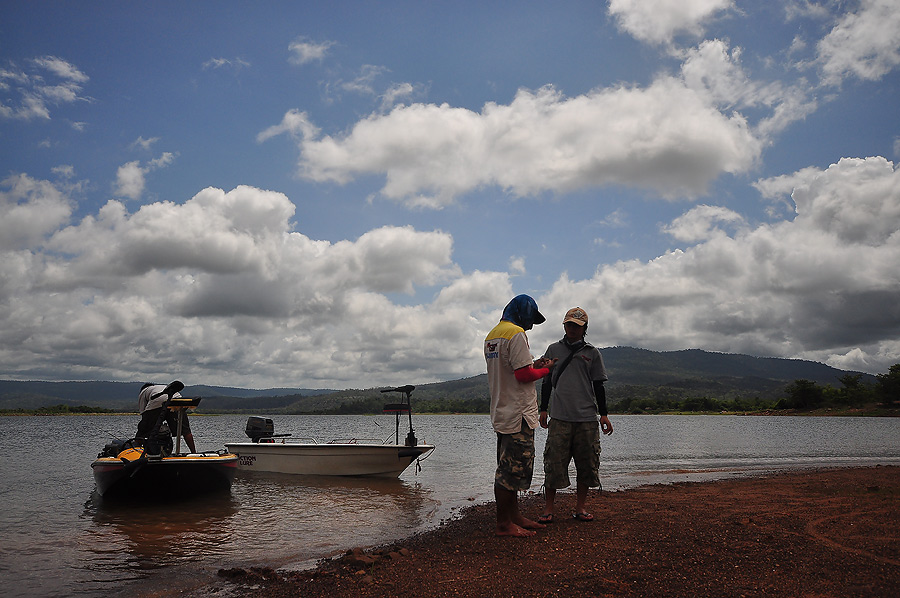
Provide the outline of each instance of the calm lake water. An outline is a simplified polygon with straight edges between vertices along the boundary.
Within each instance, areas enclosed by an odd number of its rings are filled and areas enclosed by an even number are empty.
[[[263,565],[296,569],[354,546],[383,544],[436,526],[469,505],[492,500],[495,440],[487,415],[419,416],[413,419],[418,439],[438,446],[417,472],[412,466],[397,480],[326,478],[240,473],[230,491],[175,504],[135,505],[111,503],[96,495],[90,464],[110,436],[130,437],[137,423],[137,416],[0,417],[0,497],[0,585],[5,596],[170,596],[215,581],[218,568]],[[813,467],[900,464],[900,418],[759,417],[755,416],[612,416],[615,433],[603,439],[603,490],[620,490],[647,484],[710,480],[779,470]],[[275,416],[276,431],[323,440],[352,437],[385,439],[394,434],[393,416]],[[197,416],[192,419],[198,450],[219,450],[226,441],[242,440],[246,416]],[[538,491],[543,481],[539,456],[532,491]],[[536,439],[540,454],[547,433],[539,428]]]

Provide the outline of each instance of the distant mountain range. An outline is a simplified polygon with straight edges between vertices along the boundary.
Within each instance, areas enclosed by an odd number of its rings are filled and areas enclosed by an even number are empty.
[[[644,392],[648,388],[666,387],[677,394],[723,398],[748,397],[774,398],[779,396],[786,385],[798,379],[809,380],[821,385],[841,386],[840,378],[848,374],[861,374],[863,382],[874,383],[875,376],[841,370],[820,363],[794,359],[765,358],[694,350],[660,352],[628,347],[610,347],[601,349],[610,378],[607,386],[610,403]],[[396,400],[382,394],[379,388],[360,390],[341,390],[293,388],[248,389],[201,385],[185,387],[182,395],[204,397],[198,411],[251,412],[312,412],[338,408],[344,403],[381,398],[389,402]],[[57,382],[0,380],[0,409],[31,409],[62,404],[72,406],[86,405],[126,411],[136,411],[137,398],[142,382]],[[417,385],[413,395],[414,400],[444,399],[473,400],[488,397],[487,377],[482,375],[446,382]]]

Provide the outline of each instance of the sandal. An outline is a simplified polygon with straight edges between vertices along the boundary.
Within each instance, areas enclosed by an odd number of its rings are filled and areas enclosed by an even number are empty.
[[[554,519],[553,515],[554,514],[551,513],[547,514],[543,514],[537,519],[538,523],[544,524],[548,524],[553,523]]]
[[[573,514],[573,518],[577,520],[583,522],[588,522],[593,521],[594,518],[592,514],[585,512],[578,512]]]

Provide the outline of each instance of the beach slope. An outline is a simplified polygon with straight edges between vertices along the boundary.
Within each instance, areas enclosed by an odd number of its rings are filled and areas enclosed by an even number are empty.
[[[264,568],[220,570],[218,574],[232,596],[278,598],[283,596],[324,597],[539,597],[548,596],[613,597],[666,596],[670,597],[791,596],[814,598],[854,596],[900,596],[900,466],[802,471],[713,482],[651,486],[626,491],[592,493],[587,504],[596,517],[592,523],[573,520],[574,495],[565,492],[558,495],[556,521],[530,539],[494,536],[494,504],[479,505],[467,510],[463,516],[432,530],[388,546],[353,550],[339,559],[326,560],[310,571],[276,571]],[[526,515],[537,517],[543,499],[533,494],[522,501]]]

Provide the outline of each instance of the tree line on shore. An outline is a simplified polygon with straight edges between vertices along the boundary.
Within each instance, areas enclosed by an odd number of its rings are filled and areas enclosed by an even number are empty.
[[[114,409],[84,405],[74,406],[62,404],[56,404],[58,405],[46,406],[35,409],[16,408],[12,409],[0,409],[0,415],[57,415],[112,414],[119,413],[119,411]]]
[[[869,408],[891,410],[900,407],[900,364],[894,364],[886,374],[879,374],[873,383],[864,382],[862,374],[847,374],[839,378],[840,387],[819,384],[811,380],[798,379],[785,386],[781,397],[768,398],[740,396],[728,398],[705,396],[693,396],[685,389],[669,385],[653,387],[641,386],[620,386],[615,390],[619,397],[610,399],[609,412],[619,414],[701,413],[737,412],[741,413],[810,411],[820,409],[854,409]],[[487,413],[489,409],[489,397],[464,399],[450,398],[433,398],[414,401],[414,408],[417,413]],[[319,414],[372,414],[382,411],[383,401],[377,397],[341,403],[338,407],[318,411]]]
[[[686,384],[638,385],[618,385],[609,394],[609,412],[616,414],[706,413],[735,412],[739,413],[780,412],[806,412],[826,409],[854,411],[864,410],[881,414],[893,414],[900,406],[900,362],[890,367],[887,373],[876,375],[871,383],[857,373],[847,373],[839,378],[840,387],[798,378],[785,386],[779,396],[772,397],[735,394],[733,389],[720,393],[710,392],[708,385],[699,384],[706,391],[699,393]],[[432,413],[481,414],[489,412],[490,399],[486,396],[474,396],[470,393],[461,397],[431,395],[412,401],[415,413]],[[378,396],[355,396],[335,404],[309,410],[302,413],[339,415],[356,414],[374,414],[382,412],[385,398]],[[36,409],[0,409],[0,415],[66,415],[96,413],[117,413],[121,410],[83,405],[76,406],[60,404]],[[247,413],[255,410],[211,410],[207,413]]]

